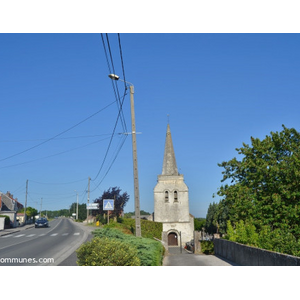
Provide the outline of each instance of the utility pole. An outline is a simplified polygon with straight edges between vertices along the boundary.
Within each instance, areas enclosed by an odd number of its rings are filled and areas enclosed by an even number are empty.
[[[26,225],[26,221],[27,217],[26,212],[27,206],[27,202],[28,188],[28,179],[26,182],[26,193],[25,198],[24,213],[24,225]]]
[[[43,198],[41,198],[41,202],[40,211],[40,219],[42,216],[42,202]]]
[[[88,177],[88,195],[87,202],[87,206],[89,206],[90,194],[90,179],[92,178]],[[87,222],[88,224],[89,211],[88,207],[87,210]]]
[[[130,84],[130,95],[131,109],[132,129],[132,139],[133,159],[134,183],[134,187],[135,207],[135,218],[136,232],[136,236],[139,237],[141,236],[140,212],[139,189],[138,172],[137,155],[136,134],[135,120],[134,101],[134,86]]]
[[[78,220],[78,193],[76,190],[77,198],[77,203],[76,216],[76,220]]]
[[[136,232],[136,236],[139,237],[141,236],[140,212],[139,186],[138,175],[137,155],[136,136],[135,120],[134,101],[134,87],[132,83],[126,81],[121,79],[118,75],[114,74],[110,74],[107,76],[113,80],[120,80],[124,82],[129,85],[130,89],[131,114],[132,132],[132,140],[133,160],[134,182],[134,186],[135,208],[135,218]]]

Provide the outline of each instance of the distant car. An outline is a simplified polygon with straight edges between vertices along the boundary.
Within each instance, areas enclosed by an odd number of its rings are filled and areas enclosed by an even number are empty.
[[[45,227],[49,227],[48,220],[45,218],[40,218],[36,220],[35,223],[35,228]]]

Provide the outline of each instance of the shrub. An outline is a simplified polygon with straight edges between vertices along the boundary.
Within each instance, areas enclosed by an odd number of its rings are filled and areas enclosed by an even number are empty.
[[[150,220],[143,220],[142,218],[141,222],[141,226],[142,234],[143,237],[153,239],[151,238],[156,238],[160,240],[161,240],[162,236],[162,231],[163,231],[162,227],[162,223],[158,222],[148,221]]]
[[[235,230],[232,226],[230,221],[227,222],[227,237],[225,237],[231,241],[249,245],[253,246],[257,246],[259,237],[257,232],[255,226],[249,222],[244,223],[244,222],[245,221],[241,220],[240,221],[236,223]]]
[[[107,224],[107,218],[104,218],[104,216],[99,214],[98,216],[97,214],[96,221],[98,221],[102,224]]]
[[[158,222],[149,221],[147,220],[141,219],[141,232],[143,237],[150,238],[156,238],[161,239],[162,235],[162,223]],[[119,220],[122,224],[124,224],[134,235],[135,231],[135,219],[127,218],[123,218]]]
[[[164,246],[159,242],[148,238],[138,237],[131,235],[125,234],[118,229],[106,227],[102,229],[96,229],[93,233],[96,237],[113,239],[123,242],[121,243],[126,243],[136,249],[138,258],[139,258],[142,266],[156,266],[161,265],[164,252]]]
[[[277,228],[278,229],[271,230],[270,226],[265,225],[259,233],[259,247],[264,249],[287,254],[298,256],[300,255],[300,246],[299,241],[297,242],[296,238],[289,232],[285,232]]]
[[[235,228],[232,226],[230,221],[228,221],[227,226],[227,234],[226,239],[235,242],[264,249],[281,253],[293,255],[298,256],[300,255],[300,242],[291,232],[285,231],[279,228],[273,229],[268,225],[263,225],[258,231],[254,225],[249,222],[244,222],[241,220],[235,224]]]
[[[78,259],[77,264],[81,266],[140,266],[140,261],[137,256],[137,252],[135,248],[126,243],[124,243],[115,239],[104,238],[95,237],[91,241],[84,244],[76,251]]]
[[[128,234],[132,235],[134,233],[128,228],[129,227],[125,225],[125,227],[123,224],[116,222],[110,222],[110,223],[103,226],[104,230],[106,228],[113,229],[117,229],[122,232],[126,234]]]
[[[201,241],[201,249],[202,253],[209,255],[210,254],[214,254],[214,246],[213,241]]]

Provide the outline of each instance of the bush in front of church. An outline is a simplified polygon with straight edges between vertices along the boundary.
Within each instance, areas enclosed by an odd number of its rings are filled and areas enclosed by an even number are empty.
[[[91,241],[84,244],[76,251],[78,260],[77,264],[81,266],[140,266],[140,260],[137,255],[137,250],[133,247],[128,244],[118,240],[105,237],[94,237]]]
[[[96,229],[93,233],[95,237],[106,238],[112,240],[116,240],[129,245],[134,248],[137,252],[137,256],[140,260],[142,266],[161,266],[164,253],[164,249],[163,245],[159,242],[155,240],[148,238],[141,237],[137,237],[131,234],[125,234],[120,230],[115,228],[111,228],[105,227],[107,228]]]

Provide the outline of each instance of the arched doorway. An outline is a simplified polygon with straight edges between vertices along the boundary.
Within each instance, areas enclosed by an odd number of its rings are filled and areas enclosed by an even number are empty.
[[[178,235],[174,232],[170,232],[168,235],[168,246],[178,246]]]

